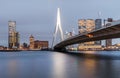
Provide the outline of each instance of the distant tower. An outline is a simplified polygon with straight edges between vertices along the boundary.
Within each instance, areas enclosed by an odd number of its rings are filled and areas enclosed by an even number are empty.
[[[30,49],[34,49],[34,37],[32,35],[29,37],[30,45]]]
[[[112,45],[112,39],[106,39],[106,47],[108,47]],[[106,19],[108,20],[104,20],[108,22],[107,23],[106,25],[103,26],[107,27],[107,24],[111,24],[109,23],[113,22],[113,19],[111,18]]]
[[[98,18],[101,18],[101,11],[99,11],[98,14]]]
[[[8,46],[10,49],[15,48],[19,48],[19,34],[20,33],[16,32],[16,21],[8,21],[8,26],[9,26],[8,30],[9,28],[8,37]]]
[[[57,15],[57,22],[55,30],[53,37],[52,47],[52,49],[55,43],[56,39],[56,37],[59,30],[60,33],[61,41],[65,40],[64,39],[63,31],[61,25],[60,12],[60,8],[58,8]]]
[[[102,19],[98,18],[100,19],[96,19],[95,22],[95,28],[96,30],[102,28]],[[101,45],[101,40],[97,41],[95,41],[96,46],[97,45]]]

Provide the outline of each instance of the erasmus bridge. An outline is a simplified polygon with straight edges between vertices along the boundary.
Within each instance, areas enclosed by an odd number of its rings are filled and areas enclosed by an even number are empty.
[[[60,10],[58,7],[57,22],[56,27],[53,38],[53,45],[52,45],[54,50],[57,51],[65,51],[65,47],[71,45],[79,43],[87,42],[92,41],[102,40],[107,39],[116,38],[120,38],[120,19],[119,21],[115,21],[110,23],[109,26],[98,29],[91,32],[81,34],[70,37],[71,38],[64,39],[63,33],[61,25],[60,16]],[[60,34],[61,38],[61,41],[59,43],[55,44],[56,36],[57,38],[57,32],[59,31],[61,35]]]

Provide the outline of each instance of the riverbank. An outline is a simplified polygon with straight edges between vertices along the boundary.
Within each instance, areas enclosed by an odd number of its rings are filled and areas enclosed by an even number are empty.
[[[107,59],[120,59],[120,51],[71,51],[67,52],[63,52],[71,55],[73,55],[87,58],[94,58]]]

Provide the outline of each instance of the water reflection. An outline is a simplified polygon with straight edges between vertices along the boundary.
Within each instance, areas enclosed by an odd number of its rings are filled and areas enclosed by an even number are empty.
[[[8,65],[7,63],[8,67],[7,69],[9,70],[8,73],[8,77],[13,78],[15,78],[17,74],[17,70],[16,72],[17,68],[17,62],[15,59],[8,61]]]
[[[0,53],[0,77],[3,78],[120,78],[120,60],[103,59],[99,58],[86,58],[89,57],[93,57],[91,56],[87,56],[83,57],[70,54],[61,53],[55,52],[30,52],[23,52],[19,53]]]
[[[52,76],[54,78],[65,78],[66,73],[67,74],[65,70],[66,68],[66,63],[65,65],[66,61],[65,54],[59,54],[61,53],[57,54],[56,53],[54,54],[52,60],[53,58],[53,65],[52,69],[53,67]]]
[[[82,76],[86,76],[83,78],[94,78],[92,76],[94,75],[96,71],[95,72],[96,66],[96,61],[91,59],[84,59],[83,64],[84,65],[82,65],[84,69],[83,69],[82,73],[85,74]]]

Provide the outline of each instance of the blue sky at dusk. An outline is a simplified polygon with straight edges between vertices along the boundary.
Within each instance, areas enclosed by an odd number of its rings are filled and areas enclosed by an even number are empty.
[[[98,18],[98,14],[99,10],[101,12],[101,16],[100,16],[102,19],[111,17],[116,20],[120,19],[120,9],[119,5],[120,1],[118,0],[0,0],[0,45],[4,45],[7,46],[8,42],[8,21],[11,20],[16,21],[17,25],[17,30],[20,34],[20,41],[21,43],[26,42],[28,43],[29,41],[29,36],[32,34],[36,39],[41,40],[47,40],[50,42],[50,46],[51,44],[56,23],[57,9],[59,7],[61,11],[61,18],[62,26],[64,33],[67,29],[67,31],[71,31],[73,26],[77,35],[78,31],[77,29],[78,27],[78,19],[87,19],[89,18],[94,19]],[[113,43],[120,41],[120,40],[116,39]]]

